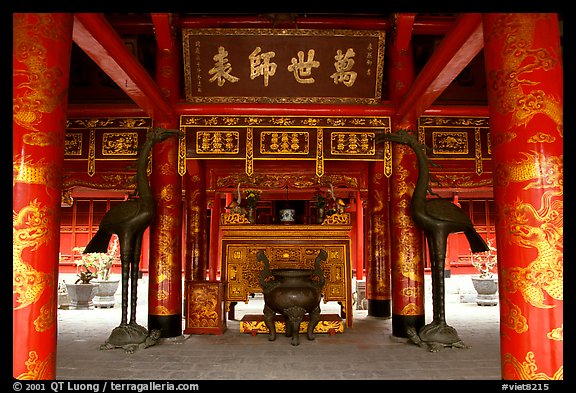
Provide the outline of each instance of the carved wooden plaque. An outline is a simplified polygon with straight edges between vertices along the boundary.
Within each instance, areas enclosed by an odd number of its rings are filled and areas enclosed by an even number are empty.
[[[385,39],[385,31],[363,30],[262,29],[183,29],[183,54],[185,74],[186,100],[191,103],[253,102],[282,103],[379,104],[381,100]]]

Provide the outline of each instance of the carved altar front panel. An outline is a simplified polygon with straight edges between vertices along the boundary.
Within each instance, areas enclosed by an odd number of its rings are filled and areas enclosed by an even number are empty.
[[[335,301],[341,304],[348,327],[352,325],[351,272],[351,241],[349,235],[351,227],[343,225],[337,228],[318,225],[225,225],[221,227],[222,233],[221,241],[223,282],[225,282],[225,301],[228,310],[231,303],[240,301],[247,302],[250,294],[263,292],[257,278],[264,265],[255,258],[258,251],[263,250],[269,259],[271,269],[284,268],[300,268],[313,269],[315,260],[321,248],[328,252],[328,259],[321,264],[326,282],[323,292],[323,302]]]

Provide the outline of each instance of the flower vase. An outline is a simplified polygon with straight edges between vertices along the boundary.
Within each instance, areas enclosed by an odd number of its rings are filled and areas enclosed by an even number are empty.
[[[494,306],[498,304],[498,281],[497,277],[490,277],[482,278],[478,276],[473,276],[472,279],[473,285],[475,289],[478,294],[476,299],[477,305],[484,306]]]
[[[86,284],[74,284],[66,283],[67,292],[69,296],[70,300],[70,304],[69,309],[76,310],[86,310],[93,309],[94,305],[93,300],[96,295],[99,284],[91,284],[93,283]]]
[[[324,208],[318,208],[317,211],[317,215],[316,220],[317,218],[317,224],[322,224],[325,218],[325,212]]]
[[[251,207],[247,209],[247,217],[248,221],[252,224],[254,224],[256,220],[255,219],[255,209]]]
[[[109,279],[107,280],[98,280],[99,286],[97,290],[96,296],[94,300],[94,306],[97,308],[113,308],[116,302],[115,295],[120,283],[120,279]]]

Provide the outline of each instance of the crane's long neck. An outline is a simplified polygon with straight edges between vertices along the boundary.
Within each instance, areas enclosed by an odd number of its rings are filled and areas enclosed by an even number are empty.
[[[145,197],[151,197],[152,194],[147,174],[148,157],[151,149],[154,144],[148,140],[145,143],[142,149],[138,158],[137,165],[137,188],[138,194],[140,198]]]
[[[417,204],[425,201],[426,199],[427,190],[429,183],[429,173],[427,160],[424,152],[420,146],[416,146],[410,145],[415,153],[417,157],[418,171],[418,177],[414,191],[412,197],[412,204]]]

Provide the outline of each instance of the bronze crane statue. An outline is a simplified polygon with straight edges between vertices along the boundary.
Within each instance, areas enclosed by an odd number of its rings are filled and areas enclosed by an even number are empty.
[[[137,198],[127,200],[109,209],[101,221],[97,232],[85,248],[83,253],[102,252],[107,252],[109,242],[112,235],[116,234],[119,240],[122,270],[122,315],[120,325],[113,330],[106,344],[119,347],[142,342],[148,334],[147,329],[137,324],[136,319],[138,268],[140,260],[142,239],[144,232],[151,223],[155,214],[155,203],[147,176],[148,157],[153,145],[174,136],[182,137],[183,133],[178,130],[172,130],[161,128],[151,128],[147,133],[147,137],[137,158],[136,189]],[[130,318],[128,321],[128,287],[130,277]]]
[[[427,192],[432,194],[429,184],[430,177],[428,166],[429,162],[424,150],[427,146],[419,143],[415,137],[404,130],[400,130],[394,133],[382,135],[378,140],[383,139],[409,146],[416,153],[418,168],[418,178],[411,198],[410,209],[412,219],[423,231],[427,240],[431,262],[433,307],[433,321],[421,328],[417,333],[415,329],[409,329],[408,334],[411,340],[420,346],[427,347],[434,352],[446,346],[453,347],[465,348],[466,346],[459,337],[455,329],[447,324],[445,318],[444,273],[447,241],[448,235],[452,233],[463,232],[469,242],[471,251],[475,253],[488,251],[488,246],[482,237],[475,230],[472,222],[464,210],[452,203],[449,199],[439,198],[427,199]]]

